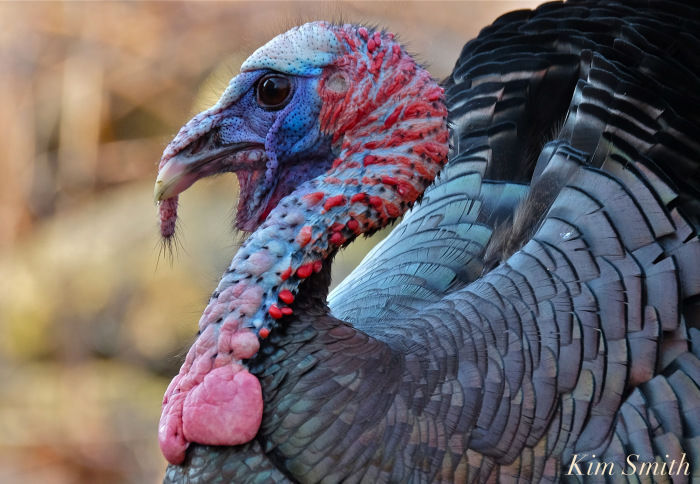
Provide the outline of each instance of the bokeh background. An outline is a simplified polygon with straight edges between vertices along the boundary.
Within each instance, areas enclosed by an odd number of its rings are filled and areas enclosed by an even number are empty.
[[[180,226],[181,245],[172,260],[160,254],[152,186],[161,150],[190,116],[213,103],[242,62],[255,48],[296,23],[318,19],[337,19],[383,26],[396,33],[438,79],[447,76],[464,42],[503,12],[537,5],[532,1],[483,1],[479,2],[131,3],[0,3],[0,483],[160,482],[165,464],[155,439],[162,395],[188,347],[209,294],[241,240],[231,229],[238,188],[234,174],[199,182],[181,197]],[[334,270],[336,282],[360,260],[372,241],[355,245],[338,257]]]

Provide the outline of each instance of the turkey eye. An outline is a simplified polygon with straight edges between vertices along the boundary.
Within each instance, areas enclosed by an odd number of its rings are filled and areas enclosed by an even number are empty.
[[[288,100],[291,89],[291,84],[288,78],[277,75],[268,75],[260,80],[257,85],[257,100],[259,105],[266,108],[271,108],[278,109],[284,106]]]

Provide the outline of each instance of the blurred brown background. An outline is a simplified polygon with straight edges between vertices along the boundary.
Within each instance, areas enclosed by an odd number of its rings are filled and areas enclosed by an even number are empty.
[[[385,26],[399,36],[438,79],[447,76],[464,42],[503,12],[537,5],[534,1],[482,2],[132,3],[1,3],[0,15],[0,483],[160,482],[165,464],[155,439],[162,395],[189,344],[208,296],[237,246],[230,227],[237,186],[234,175],[199,182],[181,198],[180,229],[182,245],[172,264],[160,259],[152,186],[161,150],[189,117],[213,102],[247,55],[274,35],[299,22],[325,18]],[[337,258],[337,279],[352,268],[368,247],[366,243]]]

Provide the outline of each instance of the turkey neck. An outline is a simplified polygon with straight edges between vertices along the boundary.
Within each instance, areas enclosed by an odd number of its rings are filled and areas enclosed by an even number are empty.
[[[263,340],[277,325],[277,321],[293,313],[301,282],[327,265],[331,255],[358,235],[372,233],[405,213],[432,182],[447,159],[448,134],[443,91],[424,69],[420,68],[394,40],[391,34],[382,34],[353,26],[335,27],[334,33],[347,52],[324,68],[317,87],[322,106],[319,116],[320,131],[332,138],[333,151],[338,154],[329,171],[302,184],[281,200],[238,252],[213,295],[207,311],[216,315],[214,319],[205,312],[200,328],[236,311],[243,290],[240,286],[232,297],[230,288],[242,285],[250,289],[238,316],[244,327],[252,328]],[[253,308],[253,293],[260,302]]]
[[[299,329],[318,334],[317,348],[338,340],[353,340],[355,347],[376,345],[378,358],[390,357],[381,344],[328,315],[325,299],[330,281],[330,260],[337,250],[361,234],[371,233],[387,225],[408,210],[432,182],[447,160],[448,142],[447,115],[442,88],[402,50],[390,34],[372,33],[359,26],[306,26],[320,36],[323,28],[331,28],[346,52],[329,65],[318,66],[321,73],[317,87],[322,104],[318,119],[321,133],[329,136],[336,156],[329,171],[303,183],[280,201],[235,255],[199,321],[199,335],[165,394],[159,434],[162,450],[171,463],[181,463],[190,442],[220,445],[236,445],[250,441],[256,435],[263,409],[260,385],[244,365],[260,351],[260,344],[277,331],[278,344],[263,348],[279,348],[279,342],[292,343],[285,335]],[[173,153],[192,141],[197,129],[184,126],[182,139],[174,142]],[[360,365],[376,366],[358,354]],[[299,321],[311,325],[306,328],[298,326]],[[273,352],[278,357],[289,349]],[[264,350],[256,358],[265,358]]]

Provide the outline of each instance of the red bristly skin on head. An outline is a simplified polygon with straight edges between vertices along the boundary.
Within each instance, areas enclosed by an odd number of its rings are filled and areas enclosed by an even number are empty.
[[[321,130],[333,134],[333,143],[340,153],[328,173],[304,183],[281,201],[239,250],[200,320],[200,335],[190,350],[184,365],[166,392],[159,436],[162,450],[171,463],[182,463],[188,442],[218,445],[236,445],[252,439],[256,434],[262,414],[262,400],[259,382],[239,362],[257,353],[259,338],[265,339],[280,321],[293,313],[293,303],[301,282],[322,268],[325,260],[339,248],[361,234],[381,228],[407,211],[433,180],[446,161],[448,135],[442,90],[426,71],[417,66],[389,34],[371,33],[360,26],[328,26],[345,48],[345,53],[324,69],[318,89],[323,105],[320,115]]]

